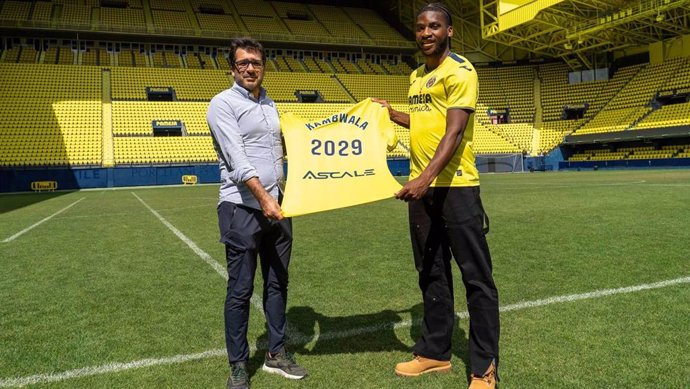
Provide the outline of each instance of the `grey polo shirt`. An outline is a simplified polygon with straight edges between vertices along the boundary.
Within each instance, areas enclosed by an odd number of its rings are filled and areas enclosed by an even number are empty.
[[[236,82],[232,87],[218,94],[211,100],[207,114],[207,119],[211,132],[215,149],[218,156],[221,179],[219,202],[226,201],[261,210],[258,202],[244,182],[253,177],[258,177],[264,188],[277,200],[284,187],[283,156],[279,117],[274,101],[267,97],[265,89],[261,88],[260,96],[258,100]]]

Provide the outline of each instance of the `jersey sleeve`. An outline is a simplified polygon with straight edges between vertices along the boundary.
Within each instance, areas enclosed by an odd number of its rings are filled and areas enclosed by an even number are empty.
[[[467,109],[473,111],[475,110],[478,96],[478,78],[475,70],[468,66],[460,66],[455,72],[451,73],[445,78],[447,97],[448,109],[455,108]]]

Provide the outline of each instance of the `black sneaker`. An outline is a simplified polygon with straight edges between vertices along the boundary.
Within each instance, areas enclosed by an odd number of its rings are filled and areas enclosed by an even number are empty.
[[[262,367],[262,370],[271,373],[277,374],[290,379],[303,379],[307,374],[306,369],[298,365],[295,361],[293,354],[286,352],[284,348],[281,351],[272,356],[268,351],[266,354],[265,361]]]
[[[227,384],[227,389],[250,389],[249,381],[245,362],[237,362],[231,365],[231,374],[228,379]]]

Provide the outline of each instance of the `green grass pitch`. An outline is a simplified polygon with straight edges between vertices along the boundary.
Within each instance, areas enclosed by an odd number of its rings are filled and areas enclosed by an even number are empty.
[[[135,194],[215,261],[224,265],[223,246],[219,243],[216,213],[217,186],[208,186],[128,189],[0,196],[0,242],[10,237],[83,198],[80,202],[7,242],[0,243],[0,385],[21,384],[43,388],[223,388],[227,375],[222,314],[226,280],[140,202]],[[482,175],[482,197],[491,221],[489,240],[502,307],[514,307],[501,313],[501,371],[503,388],[690,388],[690,170],[640,170],[496,175]],[[405,203],[392,200],[293,219],[295,236],[288,307],[292,351],[311,374],[305,381],[290,381],[260,371],[266,337],[263,317],[253,305],[248,340],[255,349],[250,360],[251,381],[254,388],[464,388],[467,374],[467,319],[459,317],[454,335],[452,374],[405,379],[394,376],[393,365],[410,357],[409,349],[419,333],[421,300],[410,250]],[[456,312],[464,313],[464,290],[455,266]],[[604,290],[651,284],[669,280],[677,282],[651,289],[598,293]],[[594,292],[590,298],[552,298]],[[541,306],[514,305],[542,300]],[[261,294],[259,275],[254,293]]]

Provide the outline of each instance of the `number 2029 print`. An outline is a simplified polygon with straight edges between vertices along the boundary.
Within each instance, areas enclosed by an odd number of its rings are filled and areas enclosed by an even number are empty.
[[[355,139],[351,141],[343,140],[338,141],[328,140],[323,141],[318,139],[313,139],[311,142],[312,147],[310,152],[314,155],[321,155],[332,156],[337,155],[341,156],[356,155],[362,155],[362,141],[358,139]]]

